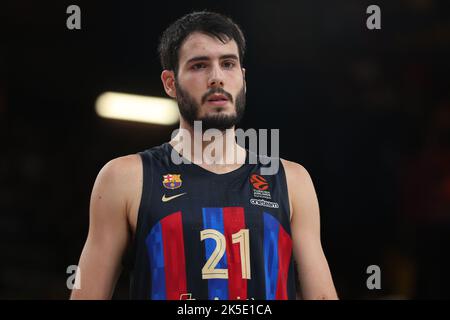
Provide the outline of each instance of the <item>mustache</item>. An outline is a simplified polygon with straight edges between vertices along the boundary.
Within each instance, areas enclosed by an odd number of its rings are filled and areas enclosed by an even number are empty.
[[[231,94],[225,91],[224,89],[220,88],[212,88],[206,92],[202,97],[201,100],[201,104],[204,104],[209,96],[213,94],[221,94],[225,95],[230,102],[233,102],[233,98]]]

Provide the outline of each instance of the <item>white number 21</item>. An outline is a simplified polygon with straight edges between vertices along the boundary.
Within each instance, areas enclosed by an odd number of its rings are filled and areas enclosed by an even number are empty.
[[[200,232],[201,241],[208,239],[214,239],[216,243],[216,247],[202,269],[202,279],[228,279],[228,269],[216,269],[217,265],[222,258],[226,251],[226,243],[225,236],[220,232],[214,229],[205,229]],[[232,234],[232,244],[239,243],[240,245],[241,270],[243,279],[251,279],[250,262],[249,229],[241,229],[239,232]]]

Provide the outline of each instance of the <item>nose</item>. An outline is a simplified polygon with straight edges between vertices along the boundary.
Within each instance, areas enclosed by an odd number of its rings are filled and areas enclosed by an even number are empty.
[[[208,81],[208,86],[209,88],[220,87],[224,87],[223,75],[220,69],[220,67],[214,67],[211,72],[210,77]]]

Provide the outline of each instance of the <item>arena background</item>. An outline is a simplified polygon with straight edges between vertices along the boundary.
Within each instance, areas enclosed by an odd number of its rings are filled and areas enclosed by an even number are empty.
[[[156,48],[161,32],[178,17],[193,10],[208,9],[229,15],[244,29],[248,44],[245,66],[247,70],[247,109],[241,128],[280,128],[281,157],[301,163],[310,173],[315,184],[321,210],[323,244],[340,299],[410,299],[449,298],[450,186],[450,100],[449,89],[450,25],[448,8],[444,0],[376,1],[255,1],[90,1],[38,1],[21,0],[2,3],[0,11],[1,29],[0,72],[0,299],[67,299],[70,293],[66,286],[66,267],[77,264],[87,234],[89,197],[97,173],[106,162],[115,157],[136,152],[166,142],[175,126],[150,125],[99,118],[94,109],[95,99],[105,90],[157,96],[165,96],[160,80],[160,68]],[[66,29],[66,8],[72,4],[80,5],[82,30]],[[371,3],[381,7],[381,30],[368,30],[366,9]],[[381,266],[381,290],[367,290],[368,265]],[[125,271],[118,284],[114,299],[127,299],[128,275]]]

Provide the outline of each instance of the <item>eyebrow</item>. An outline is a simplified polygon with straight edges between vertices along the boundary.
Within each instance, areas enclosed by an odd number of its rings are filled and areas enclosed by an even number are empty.
[[[186,63],[187,64],[194,62],[200,61],[204,61],[211,60],[210,57],[206,56],[197,56],[188,60]],[[237,55],[233,54],[226,54],[221,56],[218,58],[222,60],[227,59],[233,59],[239,61],[239,59]]]

